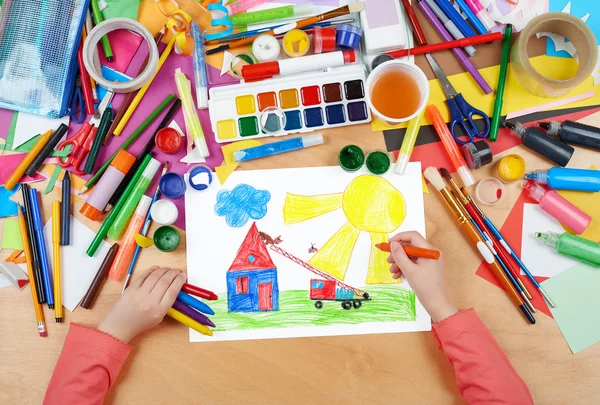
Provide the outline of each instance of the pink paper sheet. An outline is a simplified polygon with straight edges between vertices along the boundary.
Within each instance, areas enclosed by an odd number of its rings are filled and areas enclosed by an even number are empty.
[[[17,166],[18,166],[26,155],[26,153],[17,153],[19,154],[4,155],[0,156],[0,185],[4,185],[5,183],[12,174]],[[29,183],[43,180],[47,177],[40,175],[42,174],[37,173],[34,177],[26,176],[23,177],[20,182],[23,183]]]
[[[109,33],[108,36],[114,57],[112,62],[108,62],[104,55],[104,54],[99,44],[99,53],[101,64],[123,73],[125,73],[137,52],[143,40],[140,36],[127,30],[120,30]]]

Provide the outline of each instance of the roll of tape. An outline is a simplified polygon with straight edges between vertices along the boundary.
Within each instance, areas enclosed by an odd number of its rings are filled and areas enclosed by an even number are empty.
[[[586,80],[592,74],[598,59],[598,43],[591,29],[581,19],[566,13],[559,13],[555,12],[543,14],[531,20],[522,32],[511,52],[511,66],[516,79],[523,87],[531,93],[539,96],[553,98],[563,95]],[[540,32],[552,32],[563,36],[571,42],[576,50],[575,56],[579,63],[577,75],[567,80],[555,80],[543,75],[532,66],[528,53],[528,42]]]
[[[98,84],[113,92],[126,93],[138,90],[151,80],[158,67],[158,50],[153,37],[149,31],[140,23],[134,20],[126,18],[112,18],[104,21],[93,28],[88,34],[88,36],[83,46],[83,58],[84,64],[90,75]],[[140,75],[127,82],[112,82],[103,78],[100,65],[94,64],[94,55],[97,45],[104,36],[111,32],[120,29],[125,29],[136,33],[143,37],[148,44],[149,54],[148,62]]]

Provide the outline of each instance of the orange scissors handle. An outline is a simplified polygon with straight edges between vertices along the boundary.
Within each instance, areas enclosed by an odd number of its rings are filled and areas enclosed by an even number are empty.
[[[57,151],[63,151],[67,146],[71,145],[71,149],[68,156],[65,158],[59,157],[57,158],[58,162],[61,167],[66,168],[73,165],[79,151],[83,146],[93,126],[88,122],[86,122],[77,134],[66,140],[60,143],[57,148]]]
[[[96,126],[91,126],[91,129],[85,141],[73,163],[73,172],[78,175],[82,175],[87,174],[79,168],[84,166],[84,162],[91,149],[92,145],[97,133],[98,129]]]

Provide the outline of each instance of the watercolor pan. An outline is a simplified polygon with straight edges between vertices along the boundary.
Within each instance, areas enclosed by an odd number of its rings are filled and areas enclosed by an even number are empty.
[[[365,94],[366,75],[362,64],[353,64],[330,69],[326,71],[305,73],[291,76],[273,78],[268,80],[210,88],[209,112],[216,142],[221,143],[247,139],[285,135],[293,133],[303,133],[335,127],[371,122],[371,115],[366,103]],[[262,111],[270,107],[277,107],[282,109],[286,117],[286,126],[278,132],[268,134],[261,130],[259,124]]]

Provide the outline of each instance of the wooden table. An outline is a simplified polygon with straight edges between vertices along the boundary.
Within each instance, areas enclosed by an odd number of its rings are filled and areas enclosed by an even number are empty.
[[[187,328],[167,318],[161,325],[132,341],[134,348],[116,383],[105,401],[109,404],[347,404],[454,404],[463,402],[456,388],[453,369],[437,346],[431,333],[410,333],[189,344]],[[434,189],[425,199],[427,236],[432,244],[444,251],[448,288],[459,308],[474,307],[505,351],[516,369],[528,385],[537,404],[597,404],[600,393],[597,374],[600,364],[600,345],[593,346],[576,355],[572,355],[555,322],[544,314],[537,314],[537,325],[528,325],[503,292],[474,274],[482,260],[467,243]],[[65,312],[66,323],[54,324],[52,313],[46,308],[49,336],[44,339],[37,336],[30,292],[9,288],[0,289],[0,404],[40,404],[63,343],[70,321],[96,326],[119,296],[122,285],[107,282],[92,310],[77,309],[74,313]],[[369,124],[326,131],[326,145],[244,164],[244,169],[266,169],[309,166],[336,165],[338,152],[342,146],[353,142],[366,150],[386,148],[381,134],[371,132]],[[149,247],[140,257],[139,269],[155,264],[186,269],[185,243],[175,253],[165,254]],[[518,185],[508,185],[506,196],[501,203],[485,211],[496,225],[501,225],[506,219],[520,192]],[[599,154],[578,147],[570,167],[600,166]],[[495,157],[517,152],[525,158],[530,169],[550,167],[547,162],[520,146]],[[59,196],[54,192],[43,198],[45,219],[49,219],[50,203]],[[474,172],[478,179],[491,175],[493,164]],[[487,50],[476,57],[479,68],[495,62],[484,63]],[[583,121],[600,125],[600,113]],[[446,68],[448,75],[461,71],[455,63]],[[76,214],[88,226],[96,230],[97,225]],[[82,202],[74,204],[73,212],[78,212]],[[35,184],[40,191],[46,187],[44,182]],[[437,59],[453,58],[443,54]],[[498,50],[495,44],[489,52]]]

